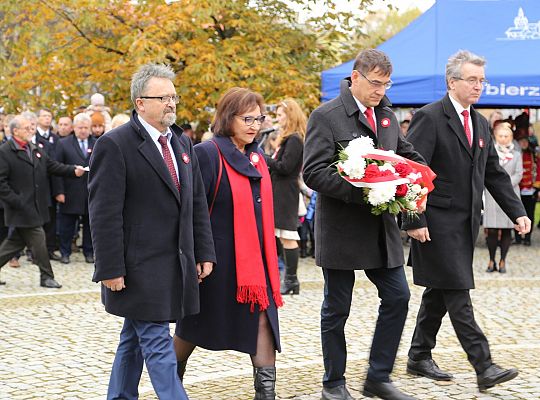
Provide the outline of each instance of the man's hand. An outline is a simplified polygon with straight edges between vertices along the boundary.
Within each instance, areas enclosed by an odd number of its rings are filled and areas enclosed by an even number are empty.
[[[530,232],[531,228],[531,221],[527,216],[523,216],[516,219],[515,230],[520,234],[526,234]]]
[[[201,283],[204,278],[210,275],[213,269],[213,263],[211,262],[203,262],[201,263],[197,263],[196,266],[197,270],[198,282]]]
[[[124,276],[116,278],[101,281],[103,285],[112,291],[120,291],[122,290],[126,287],[124,283]]]
[[[412,238],[417,240],[423,243],[427,241],[431,241],[428,228],[427,227],[423,227],[423,228],[414,229],[406,231],[408,235]]]
[[[79,166],[81,165],[76,165],[75,168],[75,174],[77,177],[81,177],[86,172],[84,168],[85,167]]]
[[[65,203],[65,194],[59,194],[55,196],[55,200],[59,203]]]

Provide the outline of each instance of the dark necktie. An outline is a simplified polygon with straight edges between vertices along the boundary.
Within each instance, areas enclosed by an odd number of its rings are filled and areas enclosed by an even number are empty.
[[[375,134],[376,134],[376,129],[375,122],[373,116],[373,109],[370,107],[368,107],[365,111],[364,113],[368,122],[372,129]]]
[[[464,110],[461,114],[463,115],[464,119],[464,128],[467,139],[470,147],[472,147],[472,136],[469,125],[469,112],[468,110]]]
[[[86,145],[84,140],[81,140],[80,143],[80,147],[82,152],[86,157]]]
[[[176,188],[180,191],[180,185],[174,166],[173,160],[167,144],[167,137],[162,135],[161,134],[158,140],[161,145],[162,149],[163,157],[168,169],[174,184]]]

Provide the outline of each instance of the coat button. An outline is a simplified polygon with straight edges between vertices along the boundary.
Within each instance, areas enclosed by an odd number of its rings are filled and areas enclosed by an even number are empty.
[[[262,200],[261,197],[258,196],[256,199],[257,204],[258,203],[261,203]]]
[[[358,135],[359,134],[355,132],[351,134],[353,135],[352,136],[356,138]]]
[[[179,249],[179,254],[182,255],[183,255],[183,253],[182,249]]]

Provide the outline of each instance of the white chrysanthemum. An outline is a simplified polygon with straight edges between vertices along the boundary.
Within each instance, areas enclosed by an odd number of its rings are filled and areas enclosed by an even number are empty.
[[[366,136],[362,136],[349,142],[348,146],[344,149],[349,158],[354,157],[359,157],[364,155],[375,149],[374,144],[372,139]]]
[[[380,187],[371,189],[368,194],[368,201],[371,205],[376,206],[386,203],[394,199],[396,188],[394,185],[385,185]]]
[[[356,155],[357,156],[351,156],[344,162],[340,163],[341,167],[346,175],[351,178],[356,179],[362,179],[364,176],[366,165],[365,159],[361,157]]]
[[[395,169],[390,163],[386,162],[381,166],[379,166],[379,170],[382,171],[388,170],[389,171],[395,174]]]
[[[419,179],[423,176],[422,175],[421,173],[416,173],[412,172],[407,175],[407,178],[414,182],[415,181],[418,179]]]
[[[411,190],[415,193],[417,194],[421,192],[422,188],[421,186],[417,184],[413,184],[411,187]]]
[[[425,187],[421,189],[420,194],[423,195],[427,194],[428,193],[428,189]]]

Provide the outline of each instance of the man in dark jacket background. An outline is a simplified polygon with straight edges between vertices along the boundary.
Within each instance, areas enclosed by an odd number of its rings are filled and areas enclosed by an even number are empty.
[[[368,371],[363,394],[388,399],[412,399],[392,385],[389,376],[392,371],[407,313],[410,294],[403,267],[404,258],[399,229],[394,216],[388,213],[376,216],[371,213],[371,207],[365,202],[362,188],[356,188],[337,175],[334,164],[339,150],[347,146],[350,141],[362,136],[369,136],[379,148],[390,150],[415,161],[424,162],[423,158],[402,138],[398,121],[389,107],[390,103],[384,93],[391,85],[390,77],[392,68],[389,58],[381,51],[371,49],[362,51],[356,58],[350,79],[342,80],[339,97],[324,104],[314,111],[309,118],[304,154],[304,179],[306,184],[318,193],[315,216],[316,264],[322,267],[325,281],[324,298],[321,313],[321,335],[325,369],[322,398],[328,400],[352,400],[345,384],[346,346],[344,329],[350,310],[356,270],[364,270],[366,275],[377,288],[381,302],[370,354]]]
[[[60,284],[55,280],[47,251],[45,233],[42,226],[49,220],[49,212],[48,208],[50,196],[49,183],[49,174],[65,176],[82,176],[85,172],[83,168],[79,166],[61,164],[50,158],[46,152],[29,142],[34,134],[30,121],[22,116],[17,116],[10,123],[10,128],[13,133],[13,139],[0,146],[0,200],[4,204],[5,225],[11,228],[7,238],[0,246],[0,268],[27,245],[32,251],[34,259],[39,268],[41,276],[40,285],[49,288],[61,288]]]
[[[174,125],[178,100],[173,82],[175,75],[170,67],[156,64],[147,64],[134,73],[131,84],[131,99],[135,108],[129,122],[101,136],[94,146],[90,163],[89,186],[89,203],[90,223],[95,256],[95,270],[93,281],[102,283],[102,300],[107,312],[125,318],[111,374],[107,399],[136,399],[144,361],[158,397],[162,399],[188,399],[177,374],[177,363],[168,323],[199,312],[199,282],[211,273],[215,259],[214,247],[204,187],[197,158],[190,140]]]
[[[485,59],[466,51],[460,51],[449,58],[446,68],[447,95],[441,100],[426,106],[417,111],[411,121],[407,138],[424,157],[433,171],[437,174],[434,191],[429,194],[426,212],[417,221],[409,220],[402,226],[412,238],[410,263],[413,267],[414,283],[425,287],[410,350],[407,368],[410,373],[438,380],[452,380],[452,375],[439,369],[431,354],[442,319],[447,312],[460,342],[476,372],[480,391],[514,378],[519,372],[515,369],[502,369],[492,362],[488,341],[475,320],[469,291],[475,287],[472,267],[474,247],[479,230],[483,191],[485,186],[511,220],[515,222],[518,233],[528,233],[531,223],[519,198],[515,195],[509,176],[499,164],[499,159],[490,134],[487,120],[472,107],[479,99],[483,88],[487,83],[484,70]]]

